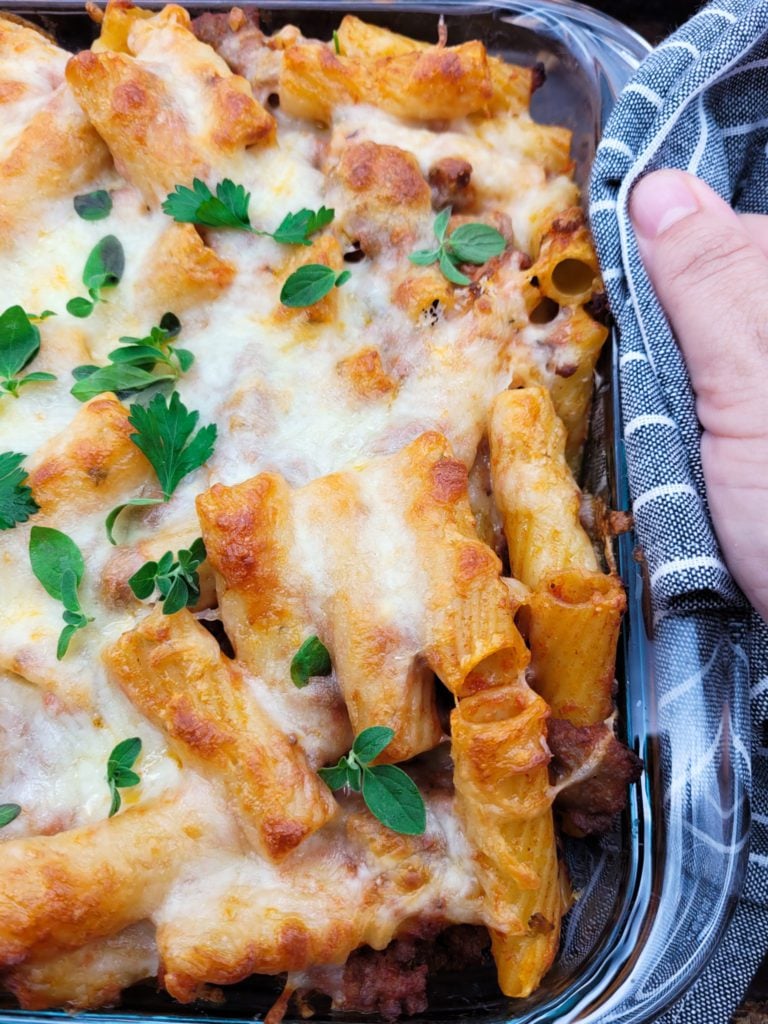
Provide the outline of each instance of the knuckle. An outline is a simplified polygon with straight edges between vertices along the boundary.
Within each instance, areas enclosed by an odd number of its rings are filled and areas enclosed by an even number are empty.
[[[744,286],[744,281],[754,278],[754,271],[756,252],[750,241],[741,236],[733,237],[723,233],[723,229],[705,224],[687,232],[682,224],[681,231],[671,238],[663,270],[667,278],[667,285],[676,291],[682,287],[688,289],[694,284],[697,290],[717,284],[724,285],[727,281],[735,278],[741,282],[740,291]]]

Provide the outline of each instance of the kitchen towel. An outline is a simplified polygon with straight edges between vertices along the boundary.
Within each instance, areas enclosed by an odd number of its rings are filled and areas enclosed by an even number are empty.
[[[638,542],[644,556],[652,599],[660,763],[665,787],[666,857],[682,865],[679,889],[673,895],[679,920],[671,941],[668,930],[660,935],[655,969],[637,980],[647,1000],[663,1008],[663,1024],[726,1024],[768,949],[768,629],[747,605],[725,566],[708,514],[699,451],[700,432],[691,386],[677,345],[643,268],[628,214],[628,198],[639,177],[658,168],[680,168],[703,179],[740,212],[768,213],[768,0],[717,0],[704,8],[646,58],[614,107],[598,150],[591,178],[590,217],[611,308],[619,330],[619,369],[623,441]],[[728,931],[721,938],[708,924],[716,908],[732,899],[739,859],[749,856],[745,887]],[[734,798],[722,814],[722,791],[752,796],[750,846],[742,836],[747,819],[746,800]],[[681,978],[715,952],[696,984],[680,995]],[[625,1006],[611,1020],[635,1019]],[[733,302],[749,302],[748,295],[737,295]],[[702,715],[708,728],[695,728]]]

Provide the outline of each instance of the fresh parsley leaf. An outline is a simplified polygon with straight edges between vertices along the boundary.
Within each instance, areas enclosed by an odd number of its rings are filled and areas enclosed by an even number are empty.
[[[304,688],[312,676],[329,676],[333,670],[329,652],[317,636],[310,636],[303,642],[291,661],[290,671],[291,679],[297,688]]]
[[[250,195],[242,185],[237,185],[229,179],[225,179],[217,185],[215,197],[204,181],[194,178],[192,190],[185,186],[177,185],[174,192],[168,195],[162,206],[163,211],[177,222],[197,224],[210,227],[227,227],[250,231],[251,226],[248,214]]]
[[[214,228],[232,228],[270,237],[282,244],[311,245],[310,236],[331,222],[335,212],[322,207],[316,212],[306,209],[287,215],[274,232],[259,230],[252,226],[249,216],[250,193],[230,179],[225,179],[216,186],[216,195],[201,179],[194,179],[192,189],[178,184],[174,192],[168,195],[162,206],[164,212],[178,222],[191,223]]]
[[[60,634],[57,646],[57,660],[61,660],[66,653],[70,642],[75,633],[94,620],[85,615],[81,608],[77,592],[85,571],[84,561],[80,550],[73,540],[65,534],[52,528],[33,526],[30,533],[29,548],[30,563],[34,574],[49,595],[63,604],[65,609],[63,616],[65,627]]]
[[[20,305],[7,308],[0,316],[0,379],[0,389],[16,397],[20,388],[28,383],[56,380],[55,376],[49,373],[36,372],[20,377],[16,376],[36,357],[40,347],[40,330],[30,319],[39,319],[28,313]]]
[[[199,412],[187,410],[178,394],[174,392],[168,401],[162,394],[155,395],[147,407],[133,404],[128,419],[137,432],[130,435],[130,439],[145,455],[155,470],[162,492],[162,498],[134,498],[113,509],[106,521],[107,534],[111,543],[115,544],[113,529],[117,519],[125,507],[158,504],[169,499],[183,478],[204,464],[213,453],[217,432],[216,424],[206,425],[195,432],[199,417]]]
[[[71,389],[71,394],[81,402],[85,402],[94,397],[105,392],[133,392],[142,390],[155,384],[175,380],[172,374],[155,374],[128,364],[117,364],[102,367],[78,380]]]
[[[426,828],[426,808],[418,788],[410,777],[396,765],[380,765],[363,770],[362,785],[363,799],[371,813],[387,827],[398,833],[409,835],[422,835]]]
[[[333,221],[335,214],[334,210],[321,206],[317,212],[305,208],[295,213],[288,213],[276,230],[270,235],[274,240],[282,244],[305,245],[311,245],[311,236]],[[267,232],[259,232],[263,234],[271,234]]]
[[[357,736],[349,753],[340,759],[335,766],[319,769],[318,774],[333,791],[347,787],[355,791],[362,791],[364,802],[373,815],[387,827],[402,834],[419,835],[424,833],[426,826],[426,808],[418,788],[410,777],[395,765],[370,765],[372,761],[388,746],[395,733],[388,727],[374,726],[366,729]]]
[[[132,769],[141,752],[142,742],[140,738],[134,737],[122,741],[115,746],[108,758],[106,778],[112,798],[108,817],[114,816],[121,807],[121,796],[118,789],[132,787],[138,785],[141,780],[139,775]]]
[[[125,266],[125,257],[122,245],[114,235],[108,235],[101,239],[88,255],[82,276],[82,280],[90,296],[90,300],[80,297],[69,300],[66,305],[67,310],[71,315],[81,318],[89,317],[97,303],[103,300],[100,293],[103,288],[116,286],[122,278]]]
[[[338,274],[334,269],[321,264],[307,264],[300,267],[286,279],[280,294],[280,300],[282,304],[290,308],[301,308],[313,305],[329,293],[334,286],[338,287],[344,284],[351,275],[349,271],[345,270]]]
[[[108,192],[104,190],[97,190],[92,192],[75,196],[73,201],[75,210],[80,217],[87,221],[96,221],[106,218],[112,210],[112,200]]]
[[[12,529],[16,524],[25,522],[38,511],[39,507],[33,498],[31,489],[25,485],[27,473],[19,466],[26,456],[20,453],[7,452],[0,454],[0,530]]]
[[[0,805],[0,829],[6,826],[16,819],[21,813],[21,808],[18,804],[12,803],[9,803]]]
[[[439,247],[432,250],[417,250],[409,255],[409,259],[413,264],[425,266],[437,262],[443,275],[454,284],[464,286],[471,284],[470,278],[458,270],[458,263],[469,263],[480,265],[503,252],[506,247],[506,242],[502,235],[493,227],[480,223],[465,224],[456,229],[450,236],[445,237],[451,213],[451,207],[447,207],[436,217],[433,228]]]
[[[190,412],[181,401],[178,393],[174,392],[167,403],[163,395],[156,395],[146,408],[133,404],[128,420],[138,433],[130,434],[130,439],[143,452],[154,468],[161,486],[164,499],[169,499],[183,478],[204,464],[212,455],[217,433],[216,424],[208,424],[194,433],[200,414],[195,411]]]
[[[206,552],[203,540],[199,537],[189,548],[178,551],[177,561],[174,561],[172,552],[166,552],[158,562],[151,561],[146,563],[129,579],[129,585],[135,596],[140,599],[147,599],[157,587],[163,599],[162,608],[163,614],[169,615],[195,604],[200,595],[198,568],[206,558]]]

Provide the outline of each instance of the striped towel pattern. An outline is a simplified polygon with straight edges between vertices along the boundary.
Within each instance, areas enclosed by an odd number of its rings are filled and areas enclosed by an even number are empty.
[[[733,772],[746,794],[752,785],[752,830],[746,886],[729,929],[699,981],[660,1018],[666,1024],[727,1024],[768,946],[768,628],[747,606],[723,561],[708,514],[699,450],[700,431],[688,375],[667,321],[644,272],[627,212],[628,195],[642,174],[663,167],[684,169],[701,177],[740,212],[768,213],[768,1],[714,0],[658,48],[643,63],[612,112],[592,170],[590,216],[610,303],[620,331],[619,357],[623,436],[638,539],[647,561],[656,630],[656,677],[662,772],[667,798],[667,840],[688,871],[689,888],[678,893],[681,953],[671,950],[659,958],[656,976],[643,981],[671,990],[697,942],[703,959],[715,942],[707,936],[706,912],[697,914],[691,895],[713,907],[729,883],[718,876],[718,845],[711,832],[694,836],[679,823],[688,819],[691,802],[716,792],[724,772]],[[675,738],[703,716],[710,720],[707,731],[717,742],[705,747]],[[724,678],[743,663],[743,688],[727,701]],[[687,673],[685,645],[693,634],[698,652],[687,660],[701,665],[699,672]],[[733,806],[730,822],[723,821],[722,843],[745,808]],[[704,897],[705,881],[714,891]]]

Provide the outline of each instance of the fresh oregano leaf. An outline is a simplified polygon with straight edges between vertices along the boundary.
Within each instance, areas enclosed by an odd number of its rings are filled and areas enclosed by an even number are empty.
[[[0,829],[6,826],[16,819],[21,813],[22,808],[18,804],[12,803],[0,804]]]
[[[53,528],[37,526],[33,526],[30,533],[29,548],[30,563],[34,574],[49,595],[59,601],[63,601],[63,581],[66,573],[71,572],[78,587],[85,572],[84,560],[79,548],[69,536]]]
[[[123,248],[119,240],[113,235],[108,235],[101,239],[93,249],[87,258],[83,273],[83,283],[89,291],[99,291],[103,288],[117,285],[122,277],[125,265],[125,257]]]
[[[390,727],[372,726],[362,731],[354,741],[352,750],[361,765],[367,765],[374,760],[389,744],[394,737],[394,732]]]
[[[105,521],[105,525],[107,536],[111,544],[116,545],[117,542],[114,536],[114,527],[117,519],[126,508],[131,507],[143,507],[161,504],[167,499],[162,498],[140,497],[135,497],[113,509],[109,514]]]
[[[138,785],[141,780],[139,775],[131,770],[140,754],[142,747],[142,742],[140,738],[134,737],[122,741],[115,746],[108,758],[106,778],[112,796],[109,817],[114,816],[120,808],[121,804],[120,788],[128,788]]]
[[[63,604],[65,609],[63,616],[65,626],[58,639],[56,656],[59,661],[64,657],[74,634],[94,620],[83,613],[77,592],[85,570],[84,561],[80,550],[73,540],[65,534],[53,528],[34,526],[30,530],[29,551],[30,563],[34,574],[49,595]]]
[[[139,391],[156,384],[176,379],[172,374],[155,374],[129,364],[114,364],[99,368],[94,372],[77,381],[71,389],[71,394],[81,402],[85,402],[94,397],[105,392],[126,392]]]
[[[402,834],[419,835],[424,833],[426,826],[426,808],[418,788],[409,776],[395,765],[374,765],[370,764],[389,744],[394,736],[393,729],[381,726],[372,726],[362,731],[355,740],[349,753],[340,759],[335,766],[319,769],[318,774],[333,791],[346,787],[356,791],[362,790],[363,799],[373,815],[387,827]]]
[[[119,283],[123,275],[125,266],[125,255],[121,242],[113,235],[108,235],[101,239],[94,247],[88,255],[83,272],[82,280],[90,296],[90,300],[79,297],[68,301],[66,307],[71,315],[81,318],[89,317],[97,303],[102,301],[101,290],[106,287],[114,287]]]
[[[422,835],[426,828],[426,809],[422,796],[412,779],[403,771],[395,765],[380,765],[363,769],[362,790],[363,798],[369,810],[384,825],[396,832],[408,835]]]
[[[290,668],[291,679],[297,688],[304,688],[312,676],[326,676],[332,673],[332,665],[329,652],[317,636],[310,636],[301,645],[292,660]]]
[[[481,223],[471,223],[462,225],[451,234],[448,240],[448,246],[453,256],[463,263],[482,264],[503,252],[506,247],[506,241],[499,231],[492,227]]]
[[[204,542],[199,537],[189,548],[180,550],[175,561],[172,552],[166,552],[159,561],[145,563],[129,580],[129,585],[135,596],[140,599],[147,599],[157,587],[163,599],[162,608],[163,614],[169,615],[196,603],[200,595],[198,568],[207,557]]]
[[[449,253],[443,250],[440,255],[438,263],[441,271],[446,278],[453,283],[461,286],[465,286],[471,283],[470,278],[458,270],[453,262]]]
[[[38,327],[30,321],[29,316],[19,304],[8,308],[0,315],[0,377],[7,379],[13,378],[28,365],[37,354],[40,347],[40,332]]]
[[[89,317],[95,307],[95,302],[81,297],[75,297],[66,303],[66,310],[73,316],[83,319]]]
[[[109,193],[105,190],[97,190],[92,192],[75,196],[73,201],[75,210],[80,217],[87,221],[96,221],[106,218],[112,210],[112,200]]]
[[[412,252],[409,256],[410,262],[423,266],[429,265],[437,261],[441,271],[448,280],[459,286],[465,286],[471,284],[471,279],[457,268],[459,263],[469,263],[480,265],[503,252],[506,247],[506,242],[502,235],[493,227],[480,223],[473,223],[462,225],[446,238],[446,233],[451,214],[451,207],[447,207],[436,217],[433,227],[434,233],[439,243],[439,248],[431,250],[423,249]]]

